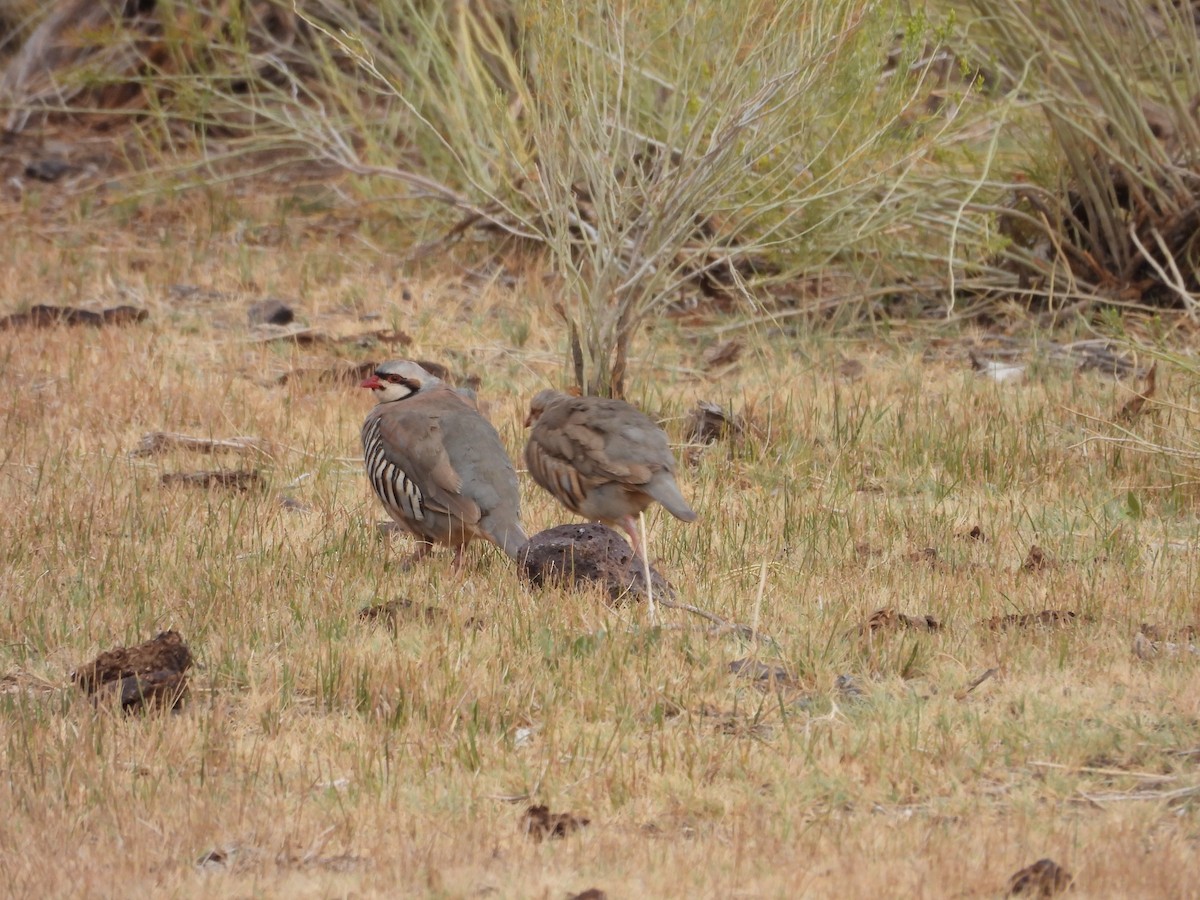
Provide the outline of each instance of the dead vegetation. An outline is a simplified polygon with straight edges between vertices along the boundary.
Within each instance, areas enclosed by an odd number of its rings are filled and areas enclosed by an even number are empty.
[[[142,2],[127,3],[64,0],[48,6],[47,14],[8,61],[0,78],[0,92],[9,110],[4,130],[16,132],[67,117],[86,117],[93,128],[110,129],[126,124],[135,110],[148,117],[179,93],[185,76],[223,70],[236,78],[247,56],[262,60],[255,74],[268,80],[289,65],[307,65],[309,54],[296,51],[309,33],[294,10],[273,0],[240,3],[223,0],[202,3]],[[252,126],[252,120],[226,122],[225,128]],[[234,49],[244,42],[244,56]],[[243,92],[252,86],[243,82]]]

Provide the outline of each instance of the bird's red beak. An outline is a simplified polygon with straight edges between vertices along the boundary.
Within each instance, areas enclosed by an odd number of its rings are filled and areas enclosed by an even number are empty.
[[[373,374],[360,383],[360,388],[373,389],[378,389],[383,386],[378,376]]]

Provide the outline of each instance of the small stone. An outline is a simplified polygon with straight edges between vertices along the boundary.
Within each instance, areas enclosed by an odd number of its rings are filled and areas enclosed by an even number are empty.
[[[73,165],[62,158],[50,156],[31,160],[25,168],[24,173],[26,177],[45,182],[54,182],[75,169]]]
[[[268,298],[251,304],[247,311],[248,321],[251,326],[264,324],[287,325],[293,322],[295,318],[295,314],[292,308],[277,298]]]

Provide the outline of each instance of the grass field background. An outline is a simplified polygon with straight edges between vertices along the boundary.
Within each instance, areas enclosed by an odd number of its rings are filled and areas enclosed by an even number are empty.
[[[1021,380],[1000,383],[972,369],[967,351],[987,343],[983,328],[908,324],[838,335],[768,324],[734,333],[746,348],[734,365],[706,370],[702,353],[725,333],[718,318],[656,321],[629,397],[661,420],[677,446],[696,401],[717,401],[752,423],[743,441],[712,444],[679,477],[701,520],[689,527],[657,512],[650,517],[651,555],[684,600],[769,634],[755,644],[676,611],[652,628],[638,603],[612,608],[597,594],[528,589],[494,547],[473,547],[459,579],[445,551],[404,572],[405,538],[379,539],[380,511],[361,470],[358,428],[372,401],[364,391],[281,374],[392,354],[433,359],[481,379],[480,400],[517,460],[526,401],[541,387],[565,384],[565,342],[540,271],[521,273],[514,284],[433,271],[416,278],[328,216],[218,210],[186,202],[141,207],[97,230],[70,213],[51,216],[9,206],[0,261],[0,309],[40,302],[145,306],[149,320],[125,327],[0,331],[0,844],[0,878],[11,895],[566,897],[595,886],[611,897],[997,896],[1014,870],[1049,855],[1076,875],[1076,896],[1188,896],[1194,889],[1200,664],[1185,638],[1146,661],[1130,652],[1142,622],[1172,630],[1197,621],[1196,482],[1185,460],[1099,442],[1140,383],[1077,368],[1048,351],[1047,337],[1010,327],[1027,367]],[[68,674],[98,652],[171,627],[182,633],[198,660],[189,703],[180,713],[128,716],[84,698]],[[413,337],[408,347],[312,348],[252,342],[244,307],[267,294],[290,299],[305,322],[336,336],[394,327]],[[1186,370],[1162,364],[1152,407],[1127,429],[1162,443],[1188,442],[1196,384]],[[271,444],[265,455],[129,457],[141,436],[160,429],[216,438],[251,434]],[[159,486],[161,474],[222,466],[261,468],[267,486],[252,492]],[[532,841],[521,816],[536,802],[590,821],[561,840]],[[523,516],[530,532],[574,519],[522,475]],[[861,628],[879,608],[937,618],[939,632]],[[987,618],[1049,609],[1078,614],[1061,627],[988,628]],[[361,608],[401,597],[416,605],[394,628],[358,619]],[[1021,566],[1035,543],[1050,564],[1029,572]],[[779,678],[747,677],[759,663]]]

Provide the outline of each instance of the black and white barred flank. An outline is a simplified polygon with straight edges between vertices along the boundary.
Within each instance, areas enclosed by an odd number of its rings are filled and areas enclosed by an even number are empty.
[[[419,487],[404,471],[387,459],[380,431],[380,420],[376,417],[370,417],[363,426],[362,437],[367,476],[375,492],[390,512],[404,519],[421,522],[425,517],[423,507],[423,495]]]

